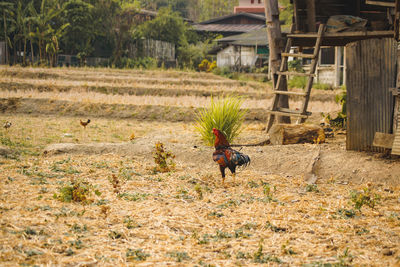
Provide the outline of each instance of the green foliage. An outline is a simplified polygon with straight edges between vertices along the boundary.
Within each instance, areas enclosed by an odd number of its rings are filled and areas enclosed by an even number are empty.
[[[139,58],[131,59],[133,58],[122,57],[114,66],[118,68],[132,69],[136,68],[145,69],[155,69],[157,66],[157,60],[149,57]]]
[[[63,16],[63,20],[71,26],[66,29],[66,32],[61,41],[63,45],[64,49],[64,53],[73,54],[77,54],[83,52],[87,54],[91,53],[93,49],[91,45],[93,40],[95,36],[95,31],[93,21],[93,5],[90,4],[81,0],[70,0],[64,4]]]
[[[170,8],[161,8],[158,12],[157,16],[155,19],[147,21],[138,27],[139,34],[146,38],[164,41],[172,43],[176,45],[185,40],[185,34],[187,30],[187,26],[184,22],[182,17],[177,12],[173,12]]]
[[[216,60],[211,62],[206,59],[204,59],[198,66],[199,71],[210,72],[212,72],[217,66]]]
[[[210,107],[199,112],[197,116],[197,124],[195,128],[200,134],[202,139],[206,144],[210,146],[214,144],[215,138],[214,134],[212,133],[212,129],[215,128],[219,129],[225,136],[230,143],[239,135],[247,110],[241,109],[243,98],[239,97],[231,96],[214,102],[214,98],[211,98],[211,103]]]
[[[59,194],[54,194],[54,197],[59,200],[63,202],[78,202],[83,204],[87,204],[93,202],[93,200],[89,198],[94,192],[97,196],[98,195],[102,194],[97,190],[95,190],[94,186],[88,182],[82,179],[75,179],[77,180],[72,180],[69,184],[60,188],[59,189]]]
[[[177,262],[181,262],[187,260],[191,259],[190,258],[189,255],[185,252],[173,251],[169,252],[166,254],[170,257],[175,258],[176,263]]]
[[[291,88],[299,88],[304,89],[306,87],[307,83],[307,77],[301,76],[295,76],[288,80],[288,87]]]
[[[355,191],[350,192],[351,197],[351,201],[353,204],[354,208],[360,211],[362,207],[362,206],[366,205],[370,207],[370,208],[374,208],[381,198],[379,194],[374,193],[369,187],[365,187],[361,192]]]
[[[145,253],[142,249],[137,249],[135,250],[128,248],[126,252],[126,255],[127,261],[145,261],[148,256],[149,258],[150,254]]]
[[[291,70],[299,72],[304,72],[302,65],[302,63],[300,59],[298,59],[294,60],[288,61],[288,69]]]
[[[155,145],[155,150],[153,153],[153,157],[156,164],[157,165],[155,169],[160,172],[168,172],[172,170],[174,168],[175,164],[172,159],[175,158],[175,155],[168,151],[164,148],[164,144],[158,141]]]
[[[306,189],[305,187],[306,192],[317,192],[315,193],[319,192],[318,188],[316,184],[310,184],[306,185]]]
[[[333,90],[333,89],[332,85],[328,84],[320,83],[314,83],[313,86],[314,89],[323,90]]]
[[[335,101],[340,104],[342,105],[341,115],[344,117],[346,116],[347,110],[346,106],[347,98],[347,91],[345,85],[344,87],[343,85],[342,90],[339,94],[335,96]]]
[[[231,79],[235,78],[235,75],[229,67],[216,67],[213,71],[214,74],[217,75]]]

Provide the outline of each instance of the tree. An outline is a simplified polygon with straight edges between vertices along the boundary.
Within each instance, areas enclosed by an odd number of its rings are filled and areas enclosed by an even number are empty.
[[[41,3],[39,13],[35,8],[33,4],[29,6],[29,10],[32,16],[31,19],[34,25],[34,28],[32,32],[30,32],[30,36],[37,42],[38,46],[40,62],[44,62],[47,57],[46,46],[50,43],[54,43],[54,36],[56,35],[57,38],[61,37],[65,33],[64,30],[69,24],[64,24],[60,26],[55,25],[54,21],[63,11],[63,9],[59,8],[52,2],[48,3],[47,0],[42,0]],[[57,26],[59,29],[53,29],[52,25]]]
[[[9,52],[8,47],[12,47],[11,40],[9,36],[9,35],[13,30],[13,26],[11,26],[15,23],[14,16],[14,9],[15,7],[13,3],[4,2],[0,2],[1,14],[2,14],[3,22],[3,29],[5,45],[5,50],[6,64],[9,64]]]
[[[115,42],[116,46],[113,55],[113,62],[114,66],[117,62],[119,62],[122,56],[124,47],[126,42],[131,39],[132,35],[131,30],[136,24],[135,20],[135,16],[140,9],[140,3],[137,1],[135,1],[131,3],[130,2],[122,3],[116,14],[114,21],[114,32]]]
[[[187,27],[182,18],[177,12],[173,12],[170,8],[161,8],[158,13],[156,18],[150,21],[146,22],[139,27],[139,31],[142,36],[149,39],[154,39],[169,42],[177,45],[182,42],[185,42],[185,34],[187,30]]]
[[[65,33],[61,39],[60,43],[64,48],[64,52],[70,54],[75,54],[82,53],[89,54],[93,51],[92,44],[95,37],[95,31],[93,21],[93,5],[92,5],[81,0],[68,0],[63,6],[63,23],[71,25],[66,29]]]
[[[17,5],[15,11],[15,31],[13,40],[14,50],[14,64],[16,64],[16,61],[20,61],[17,58],[17,45],[18,47],[18,54],[21,54],[22,50],[21,45],[23,41],[23,59],[22,61],[24,65],[26,64],[27,42],[29,35],[28,27],[29,21],[30,20],[28,10],[29,12],[29,4],[24,7],[23,7],[25,3],[24,2],[23,0],[18,0]]]

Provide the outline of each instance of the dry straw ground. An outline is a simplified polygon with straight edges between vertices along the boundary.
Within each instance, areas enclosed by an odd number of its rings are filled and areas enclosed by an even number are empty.
[[[400,224],[399,161],[372,154],[344,151],[343,136],[337,136],[324,145],[301,145],[277,147],[242,148],[252,159],[252,165],[238,173],[235,184],[229,175],[226,188],[222,186],[219,171],[211,159],[212,148],[201,145],[191,122],[177,122],[141,121],[130,118],[93,117],[86,130],[79,125],[80,118],[67,114],[40,115],[36,113],[13,113],[6,109],[0,116],[0,121],[13,121],[13,126],[8,130],[1,129],[0,138],[2,146],[18,152],[0,158],[0,261],[3,266],[29,265],[114,266],[122,265],[143,266],[330,266],[348,266],[352,265],[393,266],[399,263]],[[98,70],[64,70],[27,69],[32,73],[37,73],[37,79],[42,79],[47,74],[76,77],[129,77],[140,74],[145,79],[158,78],[162,87],[162,77],[204,81],[211,80],[208,75],[192,73]],[[167,148],[176,154],[174,170],[166,173],[155,172],[151,153],[157,140],[163,142]],[[323,151],[317,185],[307,185],[303,178],[304,170],[317,149]],[[247,143],[262,139],[264,123],[248,121],[237,143]],[[55,143],[71,143],[81,145],[67,153],[43,153],[47,146]],[[94,152],[84,144],[106,143]],[[59,78],[47,85],[56,95]],[[108,150],[112,143],[119,146],[123,142],[128,149]],[[26,70],[11,69],[19,79]],[[69,192],[75,192],[74,199],[82,202],[68,202]],[[41,93],[34,90],[31,97],[40,97]],[[2,94],[8,94],[7,89],[2,86]],[[205,92],[212,83],[201,88]],[[136,138],[128,140],[133,132]],[[27,110],[17,106],[14,110]],[[182,85],[175,85],[179,91]]]

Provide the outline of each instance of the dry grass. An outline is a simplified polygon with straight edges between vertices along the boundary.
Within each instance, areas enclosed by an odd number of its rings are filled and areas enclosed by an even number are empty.
[[[77,102],[94,103],[137,105],[158,105],[165,106],[200,107],[208,107],[211,102],[211,97],[185,96],[176,97],[168,96],[147,96],[125,95],[107,95],[99,93],[83,91],[81,92],[39,92],[35,90],[28,90],[26,91],[0,91],[0,98],[9,98],[13,97],[32,98],[62,100]],[[311,101],[309,105],[309,110],[312,112],[334,112],[340,110],[341,106],[334,102]],[[262,109],[271,106],[271,99],[267,99],[261,100],[257,99],[245,98],[242,107],[249,109]],[[290,101],[290,106],[294,108],[301,108],[302,101]]]
[[[390,266],[399,260],[400,222],[399,187],[391,187],[384,184],[369,184],[369,189],[381,197],[374,209],[365,205],[358,212],[351,201],[351,190],[360,191],[368,186],[364,184],[340,184],[327,177],[322,177],[317,187],[307,187],[302,177],[289,177],[267,174],[261,169],[248,168],[238,173],[236,186],[228,176],[228,188],[222,187],[218,169],[211,161],[203,166],[177,162],[175,171],[162,174],[153,172],[154,162],[138,157],[131,158],[114,154],[92,155],[63,155],[48,157],[41,155],[32,156],[28,154],[16,160],[0,158],[0,165],[3,177],[0,181],[0,259],[3,266],[28,265],[81,265],[96,264],[108,266],[124,265],[147,266],[151,265],[166,266],[198,265],[209,266],[250,266],[259,264],[297,266],[309,263],[315,266],[331,263],[337,266],[355,265]],[[57,139],[67,132],[85,137],[75,142],[108,141],[119,141],[114,135],[128,136],[134,130],[138,138],[148,138],[149,142],[155,142],[158,135],[168,132],[172,136],[179,133],[173,142],[187,144],[188,150],[184,151],[189,157],[206,151],[191,152],[190,146],[195,138],[192,126],[180,123],[146,123],[134,121],[97,119],[84,132],[75,118],[59,117],[38,117],[0,116],[0,121],[10,120],[15,123],[7,134],[12,141],[28,139],[32,147],[41,146],[50,142],[65,142],[68,137]],[[54,197],[73,180],[84,180],[102,195],[88,194],[88,204],[63,202]],[[260,133],[261,124],[247,125],[244,134]]]
[[[185,266],[251,266],[255,265],[318,266],[346,266],[350,265],[389,266],[399,262],[400,224],[399,186],[384,184],[354,184],[348,176],[349,184],[340,183],[331,177],[321,177],[317,186],[306,186],[302,176],[287,176],[281,167],[278,174],[272,174],[265,168],[250,167],[238,173],[235,185],[228,176],[226,188],[222,187],[219,171],[211,159],[211,149],[202,146],[192,147],[199,142],[191,123],[149,122],[94,118],[84,131],[77,117],[0,114],[0,125],[5,121],[11,121],[14,125],[7,131],[0,129],[0,144],[21,152],[16,158],[0,158],[0,261],[2,266],[29,265],[126,266]],[[55,88],[61,84],[77,88],[66,93],[30,90],[2,91],[1,97],[25,97],[67,100],[74,102],[140,104],[183,106],[206,106],[209,98],[191,96],[176,98],[153,96],[106,95],[84,91],[85,83],[97,85],[113,86],[113,78],[118,86],[133,75],[141,76],[142,86],[164,86],[169,90],[176,85],[163,83],[162,78],[176,83],[181,79],[221,79],[205,74],[164,71],[134,71],[103,69],[26,69],[1,67],[4,75],[0,78],[2,82],[38,84]],[[135,137],[132,142],[147,140],[150,148],[163,137],[167,149],[174,144],[184,146],[174,171],[166,173],[154,173],[154,162],[147,157],[134,156],[130,157],[117,154],[77,154],[50,156],[41,153],[47,144],[57,143],[127,142],[133,133]],[[373,208],[364,204],[359,211],[355,208],[351,192],[367,188],[381,198]],[[249,123],[238,141],[253,142],[262,135],[265,125],[261,123]],[[311,110],[335,110],[338,106],[324,103],[311,103]],[[271,102],[248,99],[245,107],[268,106]],[[202,165],[196,160],[205,153],[210,153],[210,161]],[[240,90],[240,86],[233,89],[231,84],[219,85],[218,90]],[[82,202],[67,202],[69,190],[76,190],[74,200]],[[253,160],[262,151],[254,150]],[[181,88],[196,87],[180,83]],[[315,145],[310,145],[307,149],[316,149]]]

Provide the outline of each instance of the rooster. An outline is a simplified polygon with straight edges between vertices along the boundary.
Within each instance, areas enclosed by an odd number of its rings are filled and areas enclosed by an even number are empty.
[[[216,150],[213,153],[213,160],[219,164],[220,170],[222,177],[222,184],[224,184],[225,176],[225,169],[228,167],[235,179],[235,171],[237,166],[246,166],[250,164],[250,157],[231,148],[229,143],[224,135],[219,129],[213,128],[213,133],[216,137],[214,145]]]
[[[89,118],[86,122],[81,120],[80,119],[80,123],[85,129],[86,127],[91,121]]]

